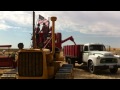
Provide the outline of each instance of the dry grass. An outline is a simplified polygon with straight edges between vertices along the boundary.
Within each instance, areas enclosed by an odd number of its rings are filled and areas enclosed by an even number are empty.
[[[95,74],[91,74],[86,67],[76,64],[76,68],[74,68],[74,79],[120,79],[120,69],[117,70],[119,71],[115,74],[112,74],[108,71],[110,70],[100,70]]]
[[[106,50],[114,53],[112,54],[115,54],[120,55],[120,48],[110,48],[110,50],[108,49]]]

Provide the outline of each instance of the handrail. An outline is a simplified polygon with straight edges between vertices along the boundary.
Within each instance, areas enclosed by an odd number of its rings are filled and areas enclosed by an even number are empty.
[[[45,49],[46,47],[50,41],[51,41],[52,37],[50,39],[44,47]]]

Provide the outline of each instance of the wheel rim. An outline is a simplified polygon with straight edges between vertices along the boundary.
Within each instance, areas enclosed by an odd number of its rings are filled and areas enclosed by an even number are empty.
[[[93,63],[91,61],[89,67],[90,72],[93,72]]]

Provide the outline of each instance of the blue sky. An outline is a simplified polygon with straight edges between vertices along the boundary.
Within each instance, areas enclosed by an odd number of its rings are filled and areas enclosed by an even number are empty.
[[[37,19],[39,14],[43,16],[47,19],[50,17],[55,16],[57,17],[57,21],[55,23],[55,32],[61,32],[62,34],[62,41],[70,36],[73,36],[74,39],[77,44],[94,43],[102,43],[106,45],[110,45],[112,47],[119,48],[120,46],[120,11],[35,11],[36,17],[36,21]],[[33,29],[32,25],[33,21],[32,16],[33,11],[0,11],[0,45],[4,45],[8,44],[12,45],[12,48],[17,48],[18,43],[22,42],[23,43],[25,48],[30,48],[31,40],[31,34]],[[74,43],[70,41],[69,41],[66,42],[61,45],[70,45]]]

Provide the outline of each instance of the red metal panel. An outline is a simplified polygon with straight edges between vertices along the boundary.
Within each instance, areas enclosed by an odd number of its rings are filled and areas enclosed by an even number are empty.
[[[77,47],[79,46],[75,45],[75,56],[77,56]]]
[[[65,56],[71,57],[72,58],[76,58],[79,62],[80,64],[82,62],[83,54],[83,45],[69,45],[65,46],[64,50]]]
[[[57,34],[56,38],[58,43],[61,43],[61,33],[57,33],[56,36]]]
[[[67,46],[64,46],[64,50],[63,53],[64,51],[64,56],[65,56],[67,51],[65,50],[67,50],[66,47]]]
[[[66,47],[68,46],[64,46],[64,50],[63,51],[65,57],[67,55],[67,51]]]
[[[64,46],[65,56],[67,53],[67,48],[66,50],[67,46]]]
[[[67,53],[69,57],[70,54],[70,46],[68,44],[68,52]]]
[[[73,57],[73,49],[74,51],[73,45],[71,45],[71,57]]]
[[[13,63],[14,65],[14,63],[12,58],[8,57],[0,57],[0,67],[14,67]]]
[[[65,52],[64,51],[65,49],[63,45],[63,57]]]
[[[41,33],[39,35],[40,37],[39,38],[41,44],[43,41],[43,33]]]
[[[68,53],[68,46],[65,46],[65,54],[67,57]]]
[[[70,51],[69,52],[70,57],[71,55],[71,46],[69,46]]]
[[[72,46],[70,46],[70,55],[72,58]]]
[[[71,55],[73,58],[74,54],[74,48],[72,44],[71,46]]]
[[[80,45],[78,45],[77,50],[77,57],[79,57],[81,53],[80,50]]]
[[[63,55],[66,56],[66,46],[64,46],[63,49]]]
[[[64,46],[64,55],[66,56],[75,57],[73,58],[80,57],[81,57],[82,53],[82,49],[83,45],[66,45],[68,46]]]
[[[73,45],[73,56],[75,56],[75,45]]]
[[[66,46],[66,56],[68,52],[68,46]]]

